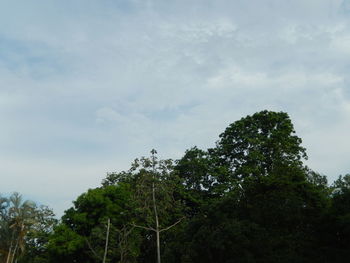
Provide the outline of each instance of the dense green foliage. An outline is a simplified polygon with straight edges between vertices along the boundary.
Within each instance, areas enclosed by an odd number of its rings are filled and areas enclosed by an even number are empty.
[[[17,221],[18,216],[10,215],[9,202],[5,197],[1,204],[1,219],[0,224],[2,262],[11,263],[6,260],[13,235],[21,246],[17,253],[19,263],[76,262],[80,263],[99,262],[157,262],[157,247],[163,262],[205,263],[214,262],[226,263],[235,262],[263,263],[278,262],[348,262],[350,258],[350,175],[341,176],[329,187],[326,177],[311,170],[302,163],[307,157],[300,138],[296,136],[291,120],[286,113],[262,111],[232,123],[220,136],[214,148],[204,150],[194,147],[186,151],[181,159],[174,161],[157,159],[153,150],[151,158],[136,159],[129,170],[107,175],[100,187],[89,190],[77,198],[73,207],[67,210],[58,225],[52,230],[52,218],[48,210],[41,210],[41,220],[27,212]],[[26,232],[20,234],[17,225],[26,224]],[[31,221],[27,218],[37,218]]]
[[[38,206],[34,203],[28,200],[23,201],[21,195],[17,193],[13,193],[10,197],[0,197],[0,262],[12,263],[15,262],[46,262],[42,255],[46,254],[48,241],[54,226],[57,222],[52,211],[48,208],[44,206]]]

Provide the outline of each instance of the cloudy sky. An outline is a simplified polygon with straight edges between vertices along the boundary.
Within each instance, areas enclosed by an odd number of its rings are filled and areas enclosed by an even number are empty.
[[[350,139],[350,0],[334,0],[168,0],[0,0],[0,193],[21,192],[25,197],[49,205],[60,215],[80,193],[98,185],[108,172],[127,169],[133,158],[148,154],[155,147],[162,158],[178,158],[190,147],[195,145],[204,149],[213,146],[219,135],[231,122],[264,109],[288,112],[309,154],[308,166],[334,180],[340,174],[349,173]]]

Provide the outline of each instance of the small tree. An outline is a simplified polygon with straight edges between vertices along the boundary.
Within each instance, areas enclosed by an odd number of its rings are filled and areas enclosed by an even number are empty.
[[[115,185],[106,185],[102,187],[91,189],[79,196],[74,202],[74,206],[66,211],[62,218],[62,222],[55,230],[49,242],[50,262],[91,262],[135,262],[139,254],[139,249],[142,238],[139,229],[135,230],[131,224],[134,214],[135,206],[132,197],[132,193],[130,185],[124,182],[120,182]]]
[[[49,223],[54,224],[55,220],[51,217],[53,217],[52,211],[46,207],[38,207],[34,202],[27,200],[23,201],[22,196],[18,193],[14,193],[9,197],[0,197],[0,248],[1,252],[0,257],[1,262],[11,263],[16,262],[18,257],[22,255],[28,245],[33,245],[33,243],[39,244],[40,240],[39,231],[44,231],[43,228],[48,227]],[[50,228],[45,230],[50,231]]]

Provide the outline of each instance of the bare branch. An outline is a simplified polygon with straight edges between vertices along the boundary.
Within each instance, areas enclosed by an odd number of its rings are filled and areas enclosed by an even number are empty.
[[[166,231],[170,229],[181,222],[185,217],[183,217],[181,218],[173,224],[167,227],[160,230],[158,231],[161,232]]]
[[[135,227],[147,230],[155,231],[156,233],[156,229],[155,229],[151,227],[146,227],[138,225],[132,223],[131,225]]]

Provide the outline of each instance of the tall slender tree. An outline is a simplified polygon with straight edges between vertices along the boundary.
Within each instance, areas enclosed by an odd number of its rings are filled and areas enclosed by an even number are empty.
[[[156,247],[157,263],[161,263],[161,233],[166,231],[174,227],[181,222],[184,218],[181,213],[181,204],[180,200],[176,200],[174,196],[176,189],[179,185],[178,177],[173,172],[173,162],[170,160],[158,160],[156,156],[157,152],[153,149],[151,152],[151,158],[142,158],[139,160],[135,160],[132,170],[136,171],[135,198],[139,208],[141,225],[133,223],[133,226],[154,232],[156,236]]]
[[[38,209],[35,203],[31,201],[27,200],[24,201],[21,195],[15,192],[8,198],[2,197],[0,201],[1,205],[0,221],[1,225],[0,231],[1,231],[1,262],[11,263],[15,262],[19,255],[21,255],[24,251],[26,246],[27,236],[29,232],[34,226],[38,220]]]

